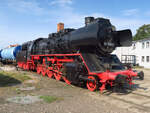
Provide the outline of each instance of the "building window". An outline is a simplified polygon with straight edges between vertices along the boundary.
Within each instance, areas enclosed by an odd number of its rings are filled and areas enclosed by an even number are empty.
[[[134,43],[133,45],[133,49],[136,49],[136,45]]]
[[[141,60],[142,60],[143,63],[144,61],[144,57],[143,55]]]
[[[145,43],[143,41],[142,46],[143,49],[145,47]]]
[[[146,56],[146,61],[149,62],[149,56]]]
[[[149,42],[146,42],[146,48],[149,48]]]

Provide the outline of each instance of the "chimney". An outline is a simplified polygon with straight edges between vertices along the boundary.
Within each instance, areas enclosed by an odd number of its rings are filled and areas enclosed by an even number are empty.
[[[57,32],[58,32],[64,29],[64,23],[58,23],[57,26]]]

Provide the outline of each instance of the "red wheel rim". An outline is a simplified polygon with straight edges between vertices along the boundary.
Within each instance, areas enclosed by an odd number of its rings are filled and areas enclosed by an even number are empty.
[[[26,69],[29,70],[29,66],[30,65],[26,64]]]
[[[42,67],[42,75],[45,76],[46,74],[46,68],[44,67]]]
[[[19,63],[17,63],[18,67],[21,67],[21,64]]]
[[[26,64],[23,64],[23,69],[26,70]]]
[[[95,77],[91,76],[89,76],[88,79],[94,80],[94,82],[90,81],[87,81],[87,88],[91,91],[95,91],[97,88],[96,80]]]
[[[20,67],[23,68],[23,64],[21,63]]]
[[[52,78],[53,74],[53,72],[47,69],[47,74],[49,78]]]
[[[60,80],[61,78],[61,74],[57,73],[54,73],[54,74],[56,80]]]
[[[37,73],[40,74],[41,70],[39,66],[37,66]]]

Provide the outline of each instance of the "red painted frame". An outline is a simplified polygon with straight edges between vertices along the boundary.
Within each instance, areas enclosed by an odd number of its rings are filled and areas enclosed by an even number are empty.
[[[112,86],[114,85],[114,81],[117,75],[119,74],[126,75],[130,85],[133,84],[132,81],[132,77],[133,77],[137,76],[137,72],[133,72],[133,70],[131,69],[120,71],[115,72],[111,72],[108,70],[105,72],[91,72],[88,67],[81,53],[77,53],[73,54],[53,54],[37,55],[31,55],[31,60],[29,60],[26,62],[18,62],[18,67],[28,70],[33,70],[37,69],[37,66],[34,64],[35,60],[41,60],[41,57],[47,57],[47,61],[49,61],[53,63],[57,62],[57,67],[61,66],[62,63],[71,62],[75,61],[74,60],[73,58],[67,58],[71,56],[73,57],[74,56],[80,56],[88,72],[88,75],[91,76],[97,76],[99,80],[98,82],[102,84],[101,88],[100,86],[100,91],[103,91],[105,88],[106,84],[108,84],[108,83]],[[40,64],[39,67],[39,71],[40,73],[40,70],[45,77],[45,74],[43,70],[42,69],[43,65],[46,66],[45,61],[45,59],[43,59],[43,64]],[[56,79],[60,80],[59,79],[61,78],[57,75],[57,77],[55,74]],[[65,77],[64,80],[66,80],[69,85],[70,83]],[[52,69],[52,67],[48,67],[48,69]],[[53,69],[53,71],[57,71],[59,70]],[[58,57],[65,57],[60,59]],[[93,91],[93,89],[90,90]],[[54,57],[52,58],[49,57]],[[93,77],[88,77],[91,78]]]

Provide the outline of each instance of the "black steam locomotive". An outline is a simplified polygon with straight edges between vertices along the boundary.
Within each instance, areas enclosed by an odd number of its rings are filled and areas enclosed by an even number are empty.
[[[116,31],[108,19],[103,18],[85,17],[85,26],[81,28],[77,29],[64,29],[59,26],[62,29],[55,33],[49,34],[48,38],[39,38],[33,41],[25,42],[27,43],[22,44],[22,49],[17,55],[16,59],[17,61],[18,67],[22,68],[26,70],[35,70],[39,73],[42,73],[43,76],[47,75],[49,78],[53,77],[59,80],[64,80],[68,84],[78,84],[82,83],[86,84],[87,88],[92,91],[99,89],[102,91],[104,90],[106,85],[114,86],[117,84],[123,84],[125,83],[132,84],[132,78],[137,76],[143,79],[143,72],[138,72],[140,73],[134,71],[130,68],[126,69],[119,60],[116,55],[109,54],[117,47],[126,46],[131,46],[132,42],[132,35],[130,29],[120,31]]]

